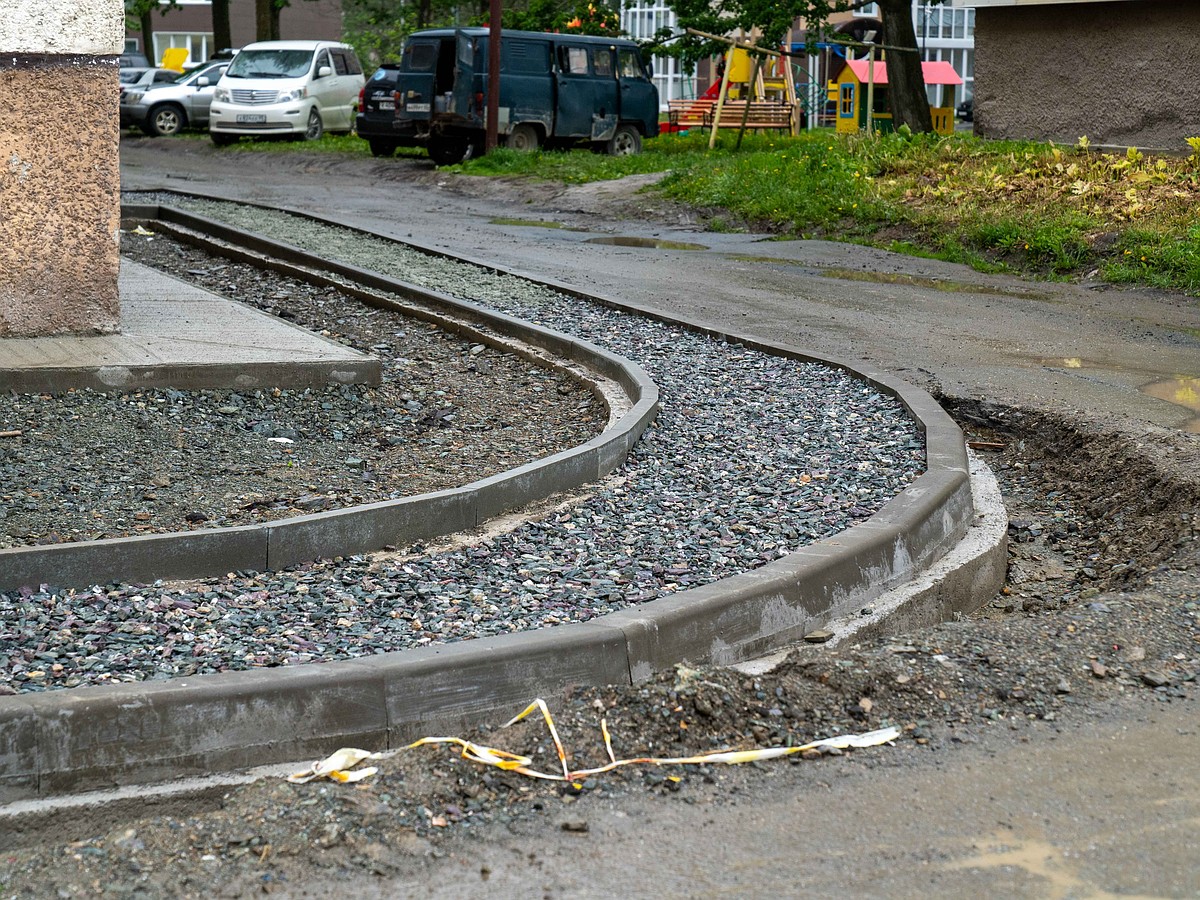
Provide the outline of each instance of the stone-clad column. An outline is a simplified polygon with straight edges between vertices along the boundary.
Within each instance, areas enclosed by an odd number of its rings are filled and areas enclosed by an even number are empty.
[[[123,46],[124,12],[122,0],[2,0],[0,14],[0,337],[101,333],[117,330],[119,313],[117,279],[119,265],[118,56]]]

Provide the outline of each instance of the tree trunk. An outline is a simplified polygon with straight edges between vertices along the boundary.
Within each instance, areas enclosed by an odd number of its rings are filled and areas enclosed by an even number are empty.
[[[152,65],[157,65],[157,61],[154,53],[152,36],[153,32],[152,12],[152,8],[144,8],[139,15],[139,23],[143,46],[143,52]]]
[[[281,39],[281,30],[280,21],[282,8],[287,4],[278,0],[274,0],[270,4],[270,40],[277,41]]]
[[[210,51],[210,55],[223,50],[232,48],[232,38],[229,8],[230,0],[212,0],[213,45]]]
[[[256,40],[261,41],[271,40],[271,32],[273,0],[255,0],[255,12]]]
[[[933,132],[932,119],[921,66],[921,55],[918,50],[913,20],[913,0],[878,0],[883,26],[883,43],[895,47],[913,48],[913,52],[887,51],[888,94],[895,128],[907,125],[914,132]]]

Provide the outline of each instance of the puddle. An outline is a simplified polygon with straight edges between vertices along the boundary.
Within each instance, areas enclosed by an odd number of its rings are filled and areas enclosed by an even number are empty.
[[[971,293],[1050,301],[1055,300],[1050,295],[1034,290],[1017,290],[988,285],[900,273],[886,273],[837,267],[820,267],[798,261],[767,256],[738,255],[731,257],[739,261],[803,267],[813,275],[841,280],[920,287],[950,293]]]
[[[1179,406],[1193,414],[1193,417],[1179,426],[1180,430],[1190,433],[1200,433],[1200,377],[1187,376],[1159,377],[1154,380],[1138,387],[1138,391],[1147,396]],[[1040,363],[1046,367],[1066,369],[1093,369],[1113,371],[1120,371],[1121,367],[1104,364],[1081,357],[1041,358]],[[1156,373],[1144,372],[1146,376],[1154,377]]]
[[[593,238],[586,241],[589,243],[638,248],[695,251],[709,250],[707,246],[693,243],[647,238],[618,236],[618,237]]]
[[[1079,369],[1084,368],[1107,368],[1097,363],[1078,357],[1073,357],[1069,358],[1045,358],[1040,360],[1041,365],[1053,368]]]
[[[1024,840],[1008,835],[996,834],[968,858],[942,864],[942,868],[949,871],[976,870],[983,872],[1001,870],[1021,872],[1030,878],[1029,889],[1036,883],[1040,889],[1038,895],[1052,898],[1083,896],[1094,898],[1115,898],[1119,895],[1106,892],[1084,878],[1063,850],[1044,840],[1034,838]]]
[[[1186,432],[1200,434],[1200,378],[1192,377],[1177,377],[1153,382],[1138,388],[1141,392],[1149,396],[1186,408],[1194,414],[1193,418],[1180,427]]]
[[[530,220],[517,218],[497,217],[489,220],[489,224],[522,227],[535,227],[580,232],[590,231],[586,228],[567,226],[558,222],[546,220]]]

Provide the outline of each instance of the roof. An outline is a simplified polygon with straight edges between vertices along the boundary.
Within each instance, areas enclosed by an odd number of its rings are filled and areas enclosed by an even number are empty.
[[[924,80],[927,85],[953,85],[962,84],[963,80],[954,69],[950,63],[945,61],[923,61],[922,66]],[[868,81],[869,61],[864,59],[847,60],[847,65],[852,71],[857,79],[864,84]],[[884,85],[888,84],[887,66],[886,62],[877,61],[874,65],[873,80],[875,85]]]
[[[340,41],[320,40],[281,40],[279,41],[266,41],[249,44],[242,48],[248,50],[306,50],[311,51],[323,47],[349,47]]]
[[[502,39],[511,38],[533,38],[543,40],[551,39],[575,42],[578,41],[606,46],[630,46],[636,43],[627,38],[603,35],[598,36],[578,34],[567,32],[531,32],[508,29],[501,29]],[[452,37],[460,33],[473,37],[485,37],[491,35],[488,26],[468,26],[470,27],[428,29],[410,33],[409,38]]]

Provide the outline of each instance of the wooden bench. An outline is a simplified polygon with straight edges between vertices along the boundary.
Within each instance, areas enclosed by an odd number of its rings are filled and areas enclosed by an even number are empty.
[[[745,128],[790,131],[792,127],[792,108],[789,104],[765,101],[746,101],[728,100],[722,107],[719,127],[741,129],[744,114],[746,119]],[[711,127],[716,113],[717,102],[713,97],[687,100],[668,100],[668,120],[670,124],[679,128],[696,127]]]

